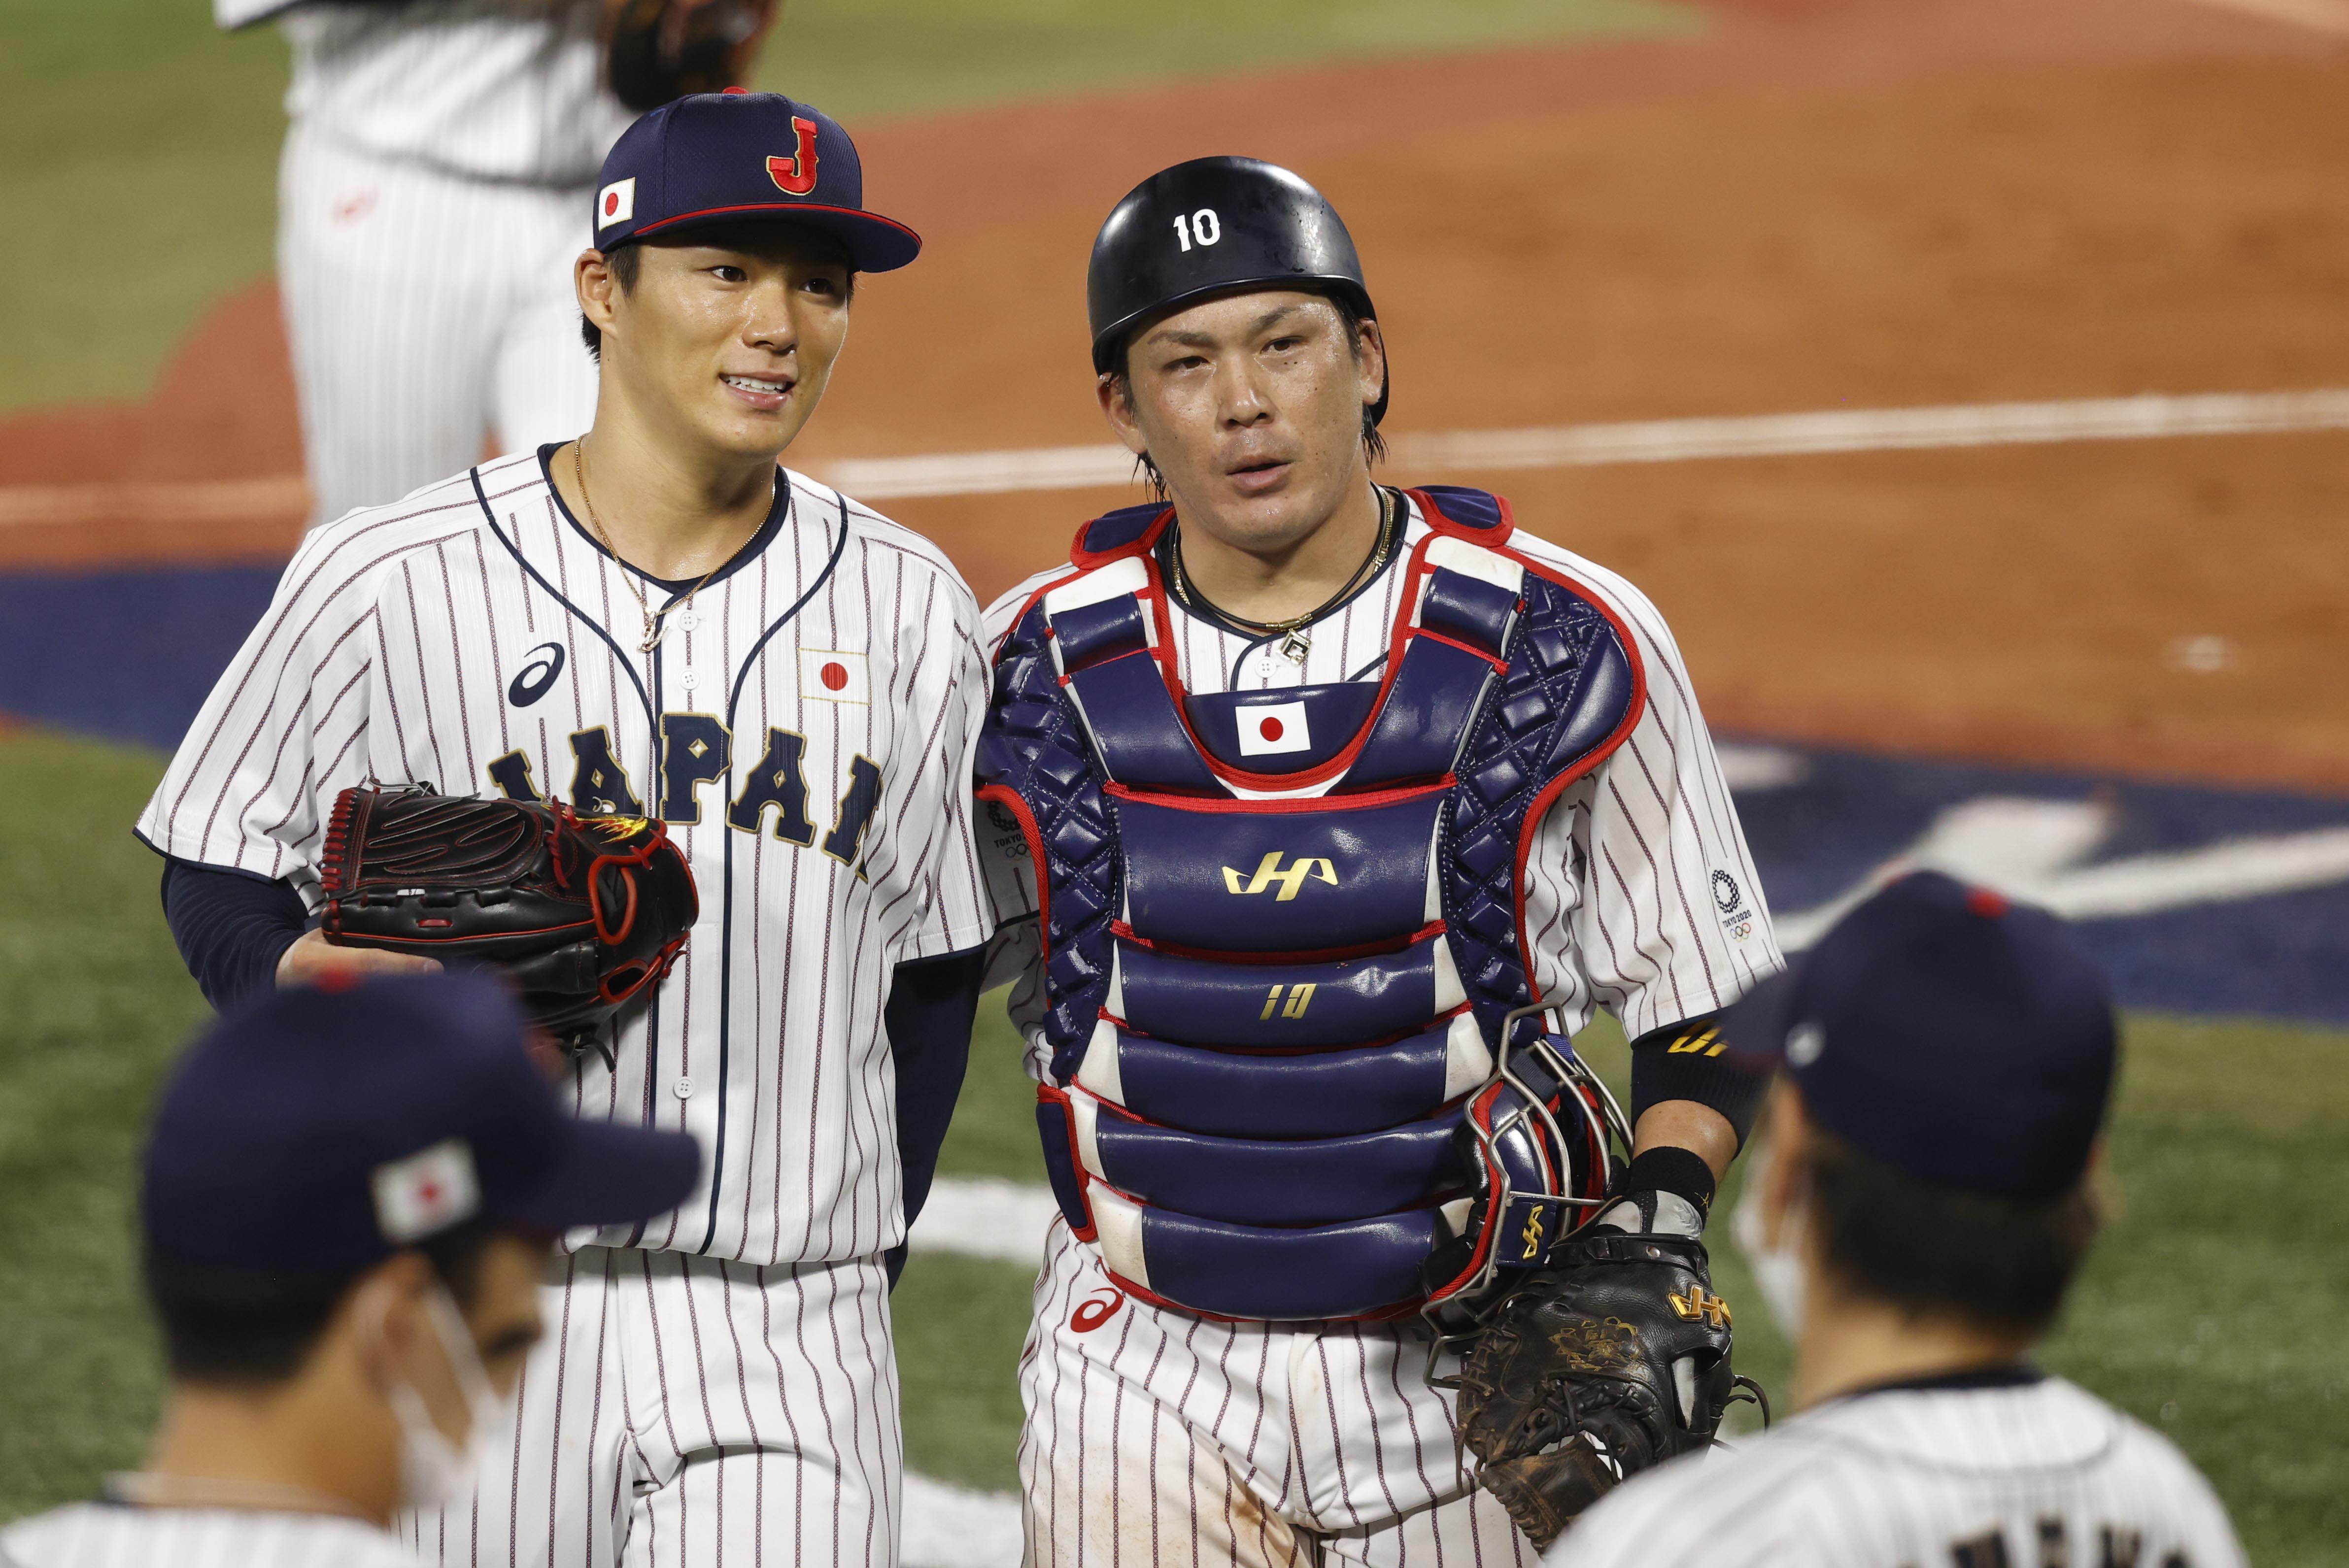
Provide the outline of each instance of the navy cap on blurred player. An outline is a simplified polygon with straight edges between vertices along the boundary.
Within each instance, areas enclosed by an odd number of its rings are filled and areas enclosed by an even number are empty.
[[[1895,881],[1847,916],[1795,965],[1758,985],[1724,1016],[1721,1027],[1731,1052],[1746,1060],[1783,1063],[1814,1121],[1865,1154],[1931,1186],[2016,1200],[2043,1199],[2075,1185],[2086,1168],[2110,1092],[2118,1043],[2106,981],[2078,952],[2054,915],[1930,872]]]
[[[573,1226],[636,1222],[676,1205],[696,1181],[700,1153],[690,1136],[568,1118],[527,1049],[524,1016],[501,985],[481,975],[364,976],[351,971],[316,986],[281,990],[221,1019],[188,1051],[163,1094],[145,1157],[143,1209],[148,1291],[161,1325],[173,1388],[148,1469],[109,1482],[110,1506],[73,1506],[12,1526],[0,1539],[0,1561],[30,1568],[150,1568],[209,1560],[274,1568],[385,1568],[411,1560],[386,1529],[395,1510],[462,1493],[477,1456],[495,1447],[540,1320],[541,1280],[552,1236]]]
[[[841,242],[857,271],[884,272],[905,266],[918,255],[922,241],[909,227],[865,210],[861,160],[847,130],[817,109],[778,94],[735,90],[681,98],[641,117],[620,138],[605,160],[595,201],[593,243],[605,254],[633,241],[722,224],[766,221],[810,226]]]
[[[398,1251],[469,1226],[552,1236],[574,1226],[633,1221],[671,1208],[692,1186],[700,1157],[690,1137],[565,1116],[523,1046],[527,1024],[505,989],[483,975],[358,979],[281,992],[219,1021],[188,1053],[163,1095],[146,1156],[143,1211],[151,1254],[182,1267],[321,1274],[366,1269]]]

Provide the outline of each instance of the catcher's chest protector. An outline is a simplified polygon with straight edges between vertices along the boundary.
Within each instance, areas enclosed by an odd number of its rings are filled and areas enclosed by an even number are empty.
[[[1189,696],[1178,686],[1166,601],[1150,551],[1173,514],[1161,507],[1112,511],[1080,531],[1074,560],[1084,571],[1029,603],[996,655],[992,699],[979,749],[980,792],[1018,817],[1039,872],[1052,1073],[1038,1109],[1047,1163],[1062,1212],[1121,1284],[1146,1298],[1214,1315],[1258,1320],[1385,1316],[1419,1305],[1422,1264],[1463,1219],[1472,1174],[1455,1138],[1468,1095],[1489,1078],[1502,1016],[1530,1002],[1520,885],[1535,826],[1557,795],[1621,744],[1643,706],[1640,666],[1627,631],[1585,589],[1505,548],[1512,526],[1497,497],[1446,487],[1412,492],[1433,530],[1396,568],[1408,573],[1383,680]]]

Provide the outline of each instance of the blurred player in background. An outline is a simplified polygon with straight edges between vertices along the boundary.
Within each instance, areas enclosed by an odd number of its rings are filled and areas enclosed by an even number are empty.
[[[498,984],[478,977],[348,975],[269,996],[216,1024],[190,1051],[164,1092],[144,1157],[142,1212],[147,1293],[160,1326],[171,1386],[160,1431],[143,1471],[111,1479],[105,1503],[69,1506],[0,1531],[0,1562],[11,1568],[398,1568],[414,1562],[387,1528],[396,1509],[463,1492],[476,1455],[494,1446],[528,1353],[542,1336],[539,1280],[554,1237],[570,1226],[640,1220],[669,1207],[693,1185],[700,1157],[689,1136],[566,1118],[526,1047],[524,1017]]]
[[[2051,1327],[2099,1224],[2089,1180],[2116,1063],[2116,1023],[2106,985],[2049,915],[1928,872],[1903,878],[1852,913],[1793,971],[1754,990],[1721,1024],[1733,1051],[1785,1067],[1752,1196],[1758,1268],[1776,1315],[1798,1343],[1794,1400],[1806,1413],[1727,1454],[1666,1464],[1602,1499],[1549,1554],[1557,1568],[1680,1568],[1761,1562],[1789,1568],[2240,1568],[2244,1556],[2212,1489],[2167,1439],[2025,1359]]]
[[[277,19],[293,49],[288,132],[280,171],[278,275],[299,400],[314,522],[390,500],[481,458],[486,441],[507,452],[569,438],[593,422],[596,374],[580,342],[570,273],[590,192],[605,153],[636,113],[688,90],[715,90],[746,73],[779,0],[214,0],[216,22],[231,29]],[[725,58],[713,66],[677,48],[690,13],[697,34],[722,34]]]

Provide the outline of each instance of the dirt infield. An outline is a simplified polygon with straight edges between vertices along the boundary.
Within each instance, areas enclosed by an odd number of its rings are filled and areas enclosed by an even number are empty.
[[[874,129],[864,138],[874,203],[923,229],[932,249],[909,273],[872,280],[849,360],[802,459],[1100,440],[1084,366],[1081,265],[1097,218],[1142,171],[1185,155],[1242,150],[1299,165],[1340,201],[1367,256],[1397,362],[1396,429],[1432,430],[1814,408],[2349,385],[2349,44],[2286,25],[2171,0],[1729,0],[1709,38],[1218,81],[1113,101],[1019,108]],[[1674,624],[1719,726],[1899,749],[2349,790],[2349,436],[2272,436],[1557,470],[1506,476],[1523,521],[1640,581]],[[0,422],[0,487],[281,476],[298,466],[290,396],[266,290],[231,301],[192,343],[146,409],[71,409]],[[282,556],[295,527],[290,515],[189,524],[126,504],[118,519],[0,527],[0,566]],[[946,542],[984,594],[1045,562],[1107,491],[902,501],[895,512]]]

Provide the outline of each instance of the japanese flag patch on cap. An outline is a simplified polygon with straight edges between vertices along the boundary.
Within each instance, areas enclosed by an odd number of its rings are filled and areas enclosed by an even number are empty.
[[[471,1147],[464,1140],[451,1138],[374,1170],[371,1181],[378,1227],[387,1242],[402,1246],[438,1234],[472,1217],[480,1210],[480,1191]]]
[[[869,703],[868,663],[864,654],[830,650],[803,649],[800,650],[800,686],[802,697],[852,704]]]
[[[1246,707],[1237,713],[1238,750],[1243,757],[1251,757],[1301,752],[1311,749],[1306,703],[1300,701]]]
[[[633,218],[636,180],[630,176],[604,186],[598,192],[596,206],[596,225],[599,232],[614,224],[628,222]]]

